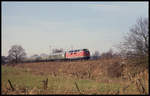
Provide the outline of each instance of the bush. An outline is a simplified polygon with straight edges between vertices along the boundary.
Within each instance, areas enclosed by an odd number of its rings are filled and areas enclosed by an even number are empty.
[[[120,62],[114,62],[116,63],[109,64],[107,68],[107,75],[110,77],[120,77],[122,73],[123,69],[121,64],[118,63]]]

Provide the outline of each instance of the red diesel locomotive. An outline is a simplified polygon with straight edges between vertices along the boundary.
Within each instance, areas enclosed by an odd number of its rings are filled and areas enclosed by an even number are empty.
[[[90,53],[88,49],[80,49],[78,50],[73,50],[65,52],[65,59],[71,59],[69,60],[78,59],[89,59],[90,57]]]

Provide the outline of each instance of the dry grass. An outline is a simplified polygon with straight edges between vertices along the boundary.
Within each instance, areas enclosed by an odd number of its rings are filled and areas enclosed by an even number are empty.
[[[113,71],[109,70],[111,72],[108,72],[108,68],[109,66],[114,67],[119,66],[119,64],[120,60],[118,59],[111,59],[109,60],[101,60],[85,61],[76,61],[68,62],[70,61],[66,62],[50,62],[34,63],[30,63],[20,64],[15,67],[18,67],[25,68],[27,69],[25,70],[38,75],[49,74],[56,76],[57,75],[62,75],[71,76],[79,78],[90,79],[97,79],[101,77],[103,75],[107,75]],[[115,65],[116,66],[111,66],[111,65]],[[112,67],[111,69],[113,69]]]
[[[133,75],[130,69],[130,66],[122,66],[121,64],[122,60],[119,58],[115,58],[111,59],[92,60],[86,61],[75,61],[69,62],[71,61],[65,62],[47,62],[29,63],[19,64],[13,67],[15,70],[11,72],[10,73],[11,68],[8,67],[7,72],[6,70],[2,71],[2,93],[5,94],[82,94],[94,94],[148,94],[148,70],[146,70],[140,73]],[[14,91],[11,90],[9,85],[7,83],[7,88],[6,86],[6,81],[8,78],[11,79],[14,77],[16,77],[15,78],[12,82],[12,86],[14,83],[14,86],[16,90]],[[47,77],[48,79],[48,86],[47,84],[44,91],[41,84],[44,84],[40,81],[45,80],[46,80]],[[30,87],[32,85],[30,88],[21,86],[22,87],[18,87],[16,86],[20,83],[20,84],[24,83],[28,83]],[[23,78],[21,83],[16,78]],[[36,80],[34,82],[32,78]],[[34,86],[37,84],[38,86]],[[17,84],[15,83],[18,82]]]

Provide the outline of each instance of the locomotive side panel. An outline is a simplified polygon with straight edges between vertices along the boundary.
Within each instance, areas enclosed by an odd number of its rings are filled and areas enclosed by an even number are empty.
[[[82,49],[84,50],[74,50],[67,52],[66,53],[66,59],[84,59],[85,58],[86,59],[90,57],[90,54],[88,50],[86,49],[87,50]]]

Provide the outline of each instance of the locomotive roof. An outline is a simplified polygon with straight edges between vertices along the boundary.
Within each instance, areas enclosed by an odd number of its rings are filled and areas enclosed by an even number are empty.
[[[75,50],[71,50],[67,52],[73,52],[84,51],[88,51],[88,49],[79,49]]]

